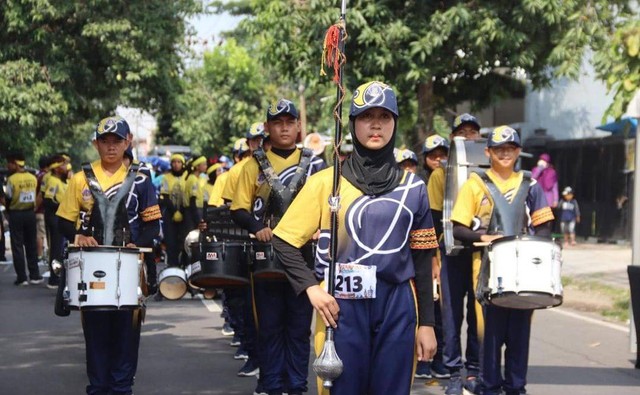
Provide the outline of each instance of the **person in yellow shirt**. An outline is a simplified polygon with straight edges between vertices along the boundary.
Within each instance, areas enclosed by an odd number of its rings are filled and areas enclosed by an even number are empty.
[[[335,294],[330,296],[317,281],[328,276],[332,216],[329,202],[333,185],[333,169],[326,169],[310,177],[274,231],[274,247],[285,268],[294,292],[299,297],[307,296],[318,313],[319,327],[335,327],[335,348],[344,365],[343,373],[333,382],[330,395],[381,394],[409,395],[411,388],[415,354],[422,361],[428,361],[436,350],[436,343],[433,327],[433,296],[431,270],[431,257],[438,246],[424,183],[417,175],[398,169],[393,153],[398,121],[398,108],[394,91],[385,83],[374,81],[359,86],[354,93],[349,114],[349,125],[353,137],[354,151],[343,161],[339,189],[338,217]],[[320,229],[314,272],[307,268],[300,249]],[[320,353],[324,330],[316,332],[316,352]]]
[[[62,200],[67,188],[67,176],[70,166],[62,156],[54,156],[49,167],[51,175],[47,179],[44,189],[44,196],[45,222],[48,233],[49,247],[49,262],[50,276],[47,285],[48,288],[57,289],[59,282],[59,278],[52,268],[52,262],[56,260],[61,263],[63,260],[64,239],[60,231],[56,214],[59,205]]]
[[[185,158],[180,154],[173,154],[170,158],[170,162],[171,170],[163,176],[163,180],[160,189],[159,203],[163,214],[163,232],[166,249],[168,266],[180,266],[179,255],[182,246],[179,240],[183,240],[187,233],[184,226],[183,203],[183,191],[186,178],[185,163]]]
[[[530,173],[514,170],[521,148],[520,138],[517,132],[508,126],[501,126],[494,129],[489,135],[485,152],[490,159],[491,168],[483,173],[472,173],[460,190],[453,209],[452,216],[454,237],[467,245],[477,242],[490,242],[505,236],[517,236],[529,234],[550,237],[552,224],[554,218],[540,185],[532,179]],[[484,319],[483,358],[482,363],[483,395],[516,395],[525,393],[531,322],[533,310],[504,308],[485,303],[483,307]],[[505,348],[504,378],[501,366],[503,345]]]
[[[281,99],[276,103],[272,104],[267,111],[266,131],[271,141],[271,149],[266,153],[261,148],[254,152],[254,159],[248,160],[242,167],[230,208],[233,221],[257,237],[260,242],[271,242],[272,228],[282,216],[307,177],[323,167],[325,163],[315,158],[310,150],[296,148],[296,141],[300,132],[299,116],[295,105],[287,99]],[[297,296],[287,281],[261,282],[255,281],[254,286],[254,299],[258,331],[257,353],[260,372],[259,386],[263,392],[300,394],[307,391],[307,375],[310,346],[309,339],[312,310],[306,295]]]
[[[443,351],[443,361],[445,368],[440,377],[450,376],[445,395],[460,395],[465,387],[469,392],[476,393],[479,389],[480,357],[480,345],[477,332],[478,326],[477,309],[473,284],[473,265],[472,252],[470,248],[464,249],[455,256],[446,255],[442,241],[440,251],[441,258],[440,281],[442,322],[444,342]],[[442,223],[445,194],[445,170],[442,166],[433,170],[428,180],[427,189],[435,226],[439,239],[442,240],[443,227]],[[476,117],[466,113],[456,117],[453,122],[450,137],[451,142],[456,137],[463,137],[470,140],[480,139],[480,124]],[[462,327],[465,316],[465,297],[466,304],[467,340],[464,358],[462,353],[461,336]],[[462,368],[466,368],[467,375],[464,381],[461,376]]]
[[[150,177],[137,171],[137,165],[127,169],[123,164],[123,155],[130,142],[128,122],[119,117],[108,117],[98,123],[95,130],[93,144],[101,159],[97,161],[83,165],[83,170],[72,177],[57,212],[60,229],[65,237],[81,247],[91,247],[101,245],[125,245],[129,247],[151,247],[160,230],[161,214]],[[131,394],[137,366],[142,314],[139,309],[122,309],[118,310],[82,310],[82,320],[86,351],[86,365],[89,384],[86,389],[87,394]],[[112,217],[103,218],[101,212],[106,201],[118,205],[117,214]],[[123,229],[123,231],[107,232],[108,229]],[[75,228],[79,219],[80,226]]]
[[[192,158],[190,168],[188,171],[184,186],[185,222],[185,226],[188,231],[195,229],[202,219],[203,215],[202,213],[204,200],[203,181],[207,182],[201,179],[200,175],[206,172],[207,168],[207,160],[205,156],[197,155]]]
[[[225,202],[222,198],[222,192],[224,189],[228,174],[221,163],[215,163],[208,168],[206,172],[208,177],[207,182],[204,188],[204,200],[207,204],[207,206],[216,207],[222,206]]]
[[[44,281],[38,270],[36,217],[34,212],[36,201],[37,179],[34,175],[25,170],[25,159],[23,154],[17,153],[8,156],[8,169],[10,175],[7,180],[5,196],[0,196],[0,201],[6,208],[8,215],[12,254],[14,267],[17,277],[13,284],[23,286],[31,284],[40,284]],[[26,266],[29,272],[29,278],[27,278]]]

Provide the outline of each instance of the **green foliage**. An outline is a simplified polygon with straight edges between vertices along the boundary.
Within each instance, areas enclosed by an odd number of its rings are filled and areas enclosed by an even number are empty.
[[[346,86],[350,89],[367,80],[381,79],[395,87],[398,93],[403,131],[416,145],[433,129],[433,115],[468,99],[477,110],[505,97],[524,95],[524,81],[514,76],[526,77],[535,88],[547,86],[554,77],[565,76],[576,78],[586,49],[601,45],[614,20],[629,11],[626,0],[569,0],[563,1],[525,0],[520,2],[497,0],[491,2],[392,0],[382,1],[354,0],[348,2],[346,54],[348,58],[345,73]],[[213,2],[215,7],[248,16],[234,33],[257,46],[259,59],[279,71],[281,78],[302,81],[309,86],[328,83],[329,79],[319,79],[318,72],[324,32],[339,16],[339,0],[254,0],[248,1]]]
[[[605,81],[608,90],[614,94],[614,100],[603,117],[603,124],[609,115],[617,119],[624,114],[626,107],[640,87],[640,20],[632,18],[618,24],[614,32],[609,35],[609,39],[594,56],[594,63],[598,76]]]
[[[0,3],[0,126],[0,155],[10,150],[20,149],[33,156],[74,148],[80,143],[88,141],[91,128],[99,119],[113,112],[118,105],[133,106],[149,110],[161,116],[172,113],[175,106],[174,98],[180,89],[179,79],[182,66],[180,55],[186,30],[183,18],[198,10],[196,0],[154,0],[134,2],[122,0],[69,1],[65,0],[8,0]]]

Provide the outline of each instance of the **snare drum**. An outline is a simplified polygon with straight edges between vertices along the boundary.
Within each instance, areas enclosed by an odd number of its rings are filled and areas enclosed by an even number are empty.
[[[490,167],[489,158],[485,155],[486,139],[474,140],[467,140],[462,137],[455,137],[449,153],[446,166],[445,195],[443,207],[443,228],[445,249],[447,255],[455,255],[463,248],[461,244],[455,241],[453,235],[453,224],[450,220],[452,212],[459,190],[466,181],[472,172],[477,171],[481,169]]]
[[[286,280],[286,276],[284,268],[274,251],[271,243],[255,242],[251,244],[251,257],[253,277],[257,281],[271,280],[272,281],[282,281]],[[306,243],[301,249],[303,256],[309,268],[313,270],[313,266],[315,259],[316,247],[316,243]]]
[[[139,249],[122,247],[105,246],[97,247],[69,247],[68,258],[65,263],[67,272],[67,285],[69,296],[69,306],[74,309],[89,310],[137,309],[141,306],[142,293],[140,287],[140,272]]]
[[[249,284],[248,269],[248,253],[249,247],[247,243],[239,242],[217,242],[203,243],[200,261],[191,264],[191,274],[188,281],[196,287],[207,289],[208,288],[243,286]]]
[[[502,238],[495,241],[489,246],[489,274],[488,293],[489,303],[501,307],[519,309],[540,309],[558,306],[563,302],[563,290],[561,282],[561,268],[562,264],[561,247],[550,239],[532,236],[512,236]]]
[[[182,269],[178,267],[167,267],[160,272],[159,277],[159,284],[158,288],[160,293],[167,299],[172,300],[177,300],[182,298],[187,293],[187,273]]]

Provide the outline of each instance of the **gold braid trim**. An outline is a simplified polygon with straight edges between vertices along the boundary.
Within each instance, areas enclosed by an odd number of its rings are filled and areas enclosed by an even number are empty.
[[[438,243],[436,233],[434,228],[430,228],[428,229],[424,229],[414,230],[410,232],[410,248],[415,249],[427,249],[438,248]]]
[[[537,226],[550,221],[554,221],[554,216],[552,211],[550,207],[545,207],[532,213],[531,216],[532,225]]]
[[[141,217],[143,222],[148,222],[161,219],[161,213],[159,205],[156,204],[147,208],[141,213]]]

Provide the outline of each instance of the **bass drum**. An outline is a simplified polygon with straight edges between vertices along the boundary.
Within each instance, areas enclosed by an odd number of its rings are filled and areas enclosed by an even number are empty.
[[[486,139],[468,140],[463,137],[455,137],[450,150],[446,166],[446,172],[444,203],[443,208],[443,226],[445,250],[447,255],[456,255],[463,247],[460,243],[454,240],[453,233],[453,224],[450,220],[452,212],[459,190],[469,177],[471,173],[481,171],[490,167],[489,158],[485,155]]]

